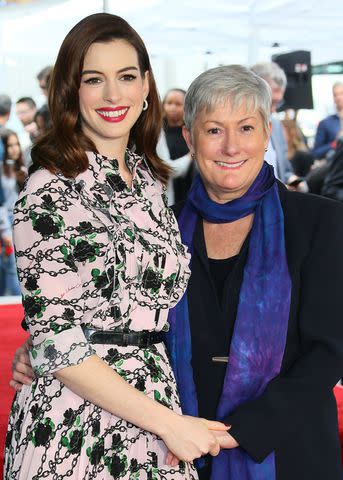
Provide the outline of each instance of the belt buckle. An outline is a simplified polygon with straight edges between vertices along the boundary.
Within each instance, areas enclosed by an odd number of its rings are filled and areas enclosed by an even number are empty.
[[[84,333],[84,334],[88,342],[93,343],[92,340],[93,335],[97,333],[97,331],[98,330],[87,327],[83,329]]]

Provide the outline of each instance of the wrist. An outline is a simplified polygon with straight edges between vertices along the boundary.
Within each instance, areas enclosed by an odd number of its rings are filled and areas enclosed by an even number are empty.
[[[161,406],[163,410],[156,416],[156,420],[154,428],[154,433],[163,439],[172,428],[175,424],[180,416],[180,415],[173,411],[168,409],[167,407],[163,407]]]

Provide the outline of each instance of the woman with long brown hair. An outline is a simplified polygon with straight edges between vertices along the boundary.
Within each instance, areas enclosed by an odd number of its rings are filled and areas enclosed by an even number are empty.
[[[167,312],[183,295],[189,275],[189,256],[182,244],[173,214],[166,206],[164,193],[169,171],[155,153],[161,120],[160,104],[147,52],[138,34],[120,17],[107,14],[95,14],[82,20],[68,34],[61,47],[50,82],[49,101],[53,127],[32,149],[33,168],[29,180],[16,205],[14,216],[14,235],[25,316],[32,341],[30,356],[35,375],[32,385],[23,386],[13,403],[6,442],[5,476],[7,480],[20,478],[127,479],[144,480],[156,478],[181,480],[197,478],[192,464],[183,462],[174,467],[167,464],[167,450],[188,463],[205,453],[219,454],[219,443],[209,428],[227,429],[224,424],[181,415],[175,380],[169,364],[161,332],[168,328]]]
[[[23,156],[21,146],[17,134],[13,131],[9,129],[3,129],[0,133],[0,141],[4,148],[4,158],[2,164],[0,162],[0,181],[4,196],[4,207],[6,211],[7,221],[11,225],[13,221],[13,208],[18,197],[18,193],[21,189],[27,176],[27,170],[24,164]],[[11,295],[15,296],[20,294],[20,289],[17,274],[13,246],[10,233],[9,231],[9,244],[5,246],[5,242],[0,242],[0,296],[5,295]]]
[[[288,149],[288,158],[292,165],[295,174],[299,177],[305,177],[310,171],[314,161],[312,153],[309,150],[306,144],[304,135],[294,119],[283,119],[282,124],[287,143]]]

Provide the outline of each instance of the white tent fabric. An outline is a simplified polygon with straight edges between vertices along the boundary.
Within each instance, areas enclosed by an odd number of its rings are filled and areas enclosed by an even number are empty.
[[[190,54],[204,54],[209,51],[215,54],[227,55],[245,62],[268,59],[277,50],[271,46],[276,43],[280,45],[279,51],[288,51],[300,49],[312,51],[313,64],[342,60],[343,30],[343,4],[341,0],[327,0],[323,2],[308,0],[250,0],[243,2],[232,0],[126,0],[89,1],[77,0],[68,0],[60,1],[50,0],[36,2],[22,6],[11,6],[0,8],[1,47],[9,53],[23,50],[38,50],[49,53],[56,53],[56,48],[71,26],[84,16],[102,10],[104,3],[109,12],[123,16],[134,26],[144,39],[152,55],[168,55],[188,52]]]
[[[327,0],[323,3],[316,0],[247,0],[243,2],[235,0],[93,0],[42,0],[25,5],[0,7],[0,91],[6,91],[13,95],[39,92],[34,77],[38,70],[45,65],[54,62],[61,41],[72,26],[86,15],[102,11],[105,5],[107,11],[123,16],[140,33],[148,48],[162,93],[172,84],[186,88],[192,78],[206,68],[225,63],[241,63],[249,65],[257,61],[269,60],[272,54],[283,53],[299,49],[312,51],[312,65],[343,60],[343,0]]]

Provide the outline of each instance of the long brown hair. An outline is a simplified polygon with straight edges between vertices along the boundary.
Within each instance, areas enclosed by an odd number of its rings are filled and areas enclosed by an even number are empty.
[[[149,82],[148,109],[143,111],[130,132],[128,147],[135,148],[135,152],[140,155],[144,155],[154,175],[164,183],[168,180],[170,169],[157,155],[156,148],[161,128],[161,106],[147,50],[142,40],[135,30],[121,17],[105,13],[97,13],[89,16],[80,21],[67,35],[62,44],[52,74],[49,87],[49,106],[53,125],[51,130],[35,144],[32,150],[32,157],[35,167],[42,166],[54,173],[60,171],[67,177],[74,177],[88,168],[88,160],[84,150],[98,151],[93,142],[82,132],[79,105],[79,90],[84,59],[89,47],[96,42],[108,42],[118,39],[127,41],[137,52],[141,76],[148,70],[149,74]]]
[[[285,130],[286,134],[288,149],[288,158],[291,159],[297,151],[307,151],[308,149],[304,140],[304,137],[300,128],[297,124],[295,120],[291,119],[283,119],[282,124]]]
[[[4,148],[4,154],[2,172],[3,172],[3,176],[10,177],[14,176],[17,186],[17,192],[21,191],[25,182],[27,175],[27,170],[25,166],[24,158],[22,150],[19,139],[17,133],[12,130],[8,129],[4,129],[0,131],[0,141],[2,141]],[[12,166],[8,153],[9,145],[9,140],[11,136],[15,136],[19,144],[20,149],[20,153],[19,158],[13,161],[15,162]]]
[[[14,167],[13,167],[15,171],[19,171],[23,167],[25,166],[23,155],[19,140],[17,133],[12,130],[8,129],[4,129],[0,131],[0,138],[3,144],[4,148],[3,171],[6,176],[9,176],[11,171],[11,166],[7,163],[9,159],[8,154],[8,144],[10,136],[14,136],[16,137],[20,147],[20,154],[19,158],[15,162]]]

